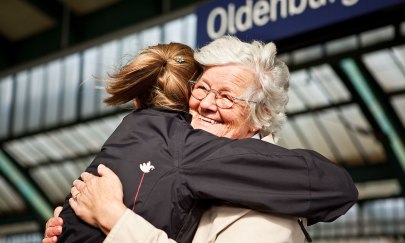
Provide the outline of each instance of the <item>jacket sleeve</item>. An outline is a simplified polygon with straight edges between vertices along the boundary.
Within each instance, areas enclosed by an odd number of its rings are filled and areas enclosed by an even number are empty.
[[[206,212],[200,222],[200,226],[197,231],[194,240],[198,242],[205,242],[226,243],[230,242],[234,243],[251,242],[259,243],[280,242],[290,242],[301,243],[305,242],[305,237],[295,217],[266,214],[248,209],[244,208],[239,208],[223,205],[213,207]]]
[[[319,222],[329,222],[346,213],[357,200],[358,193],[350,176],[344,169],[338,166],[316,152],[308,150],[289,150],[269,143],[254,139],[222,140],[218,142],[212,139],[210,143],[200,143],[197,147],[193,146],[193,154],[199,154],[202,159],[197,162],[186,163],[182,169],[183,179],[187,185],[186,190],[198,199],[216,199],[256,210],[267,212],[307,218],[309,225]],[[206,144],[210,144],[208,149],[204,148]],[[195,152],[203,149],[203,153]]]
[[[167,234],[163,231],[155,227],[143,218],[132,211],[127,209],[111,230],[104,241],[106,243],[120,242],[143,243],[147,242],[150,243],[176,243],[176,241],[168,238]]]

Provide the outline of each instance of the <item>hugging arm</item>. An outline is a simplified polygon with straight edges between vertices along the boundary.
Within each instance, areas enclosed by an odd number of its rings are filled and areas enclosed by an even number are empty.
[[[190,163],[185,165],[182,172],[188,183],[187,189],[193,190],[193,194],[202,199],[221,199],[245,207],[270,213],[274,213],[307,218],[309,225],[319,222],[329,222],[346,213],[357,200],[358,192],[350,176],[346,170],[330,161],[315,151],[298,149],[290,150],[268,143],[253,139],[234,140],[229,143],[225,142],[216,146],[216,150],[197,163]]]

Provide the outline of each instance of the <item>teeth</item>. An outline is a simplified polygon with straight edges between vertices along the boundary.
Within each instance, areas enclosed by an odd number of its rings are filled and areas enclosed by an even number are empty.
[[[206,122],[210,122],[208,123],[214,124],[219,123],[211,119],[200,116],[199,115],[199,119],[205,121]]]

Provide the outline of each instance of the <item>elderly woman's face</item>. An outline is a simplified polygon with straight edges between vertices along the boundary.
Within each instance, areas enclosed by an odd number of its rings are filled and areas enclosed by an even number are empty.
[[[249,109],[247,103],[240,101],[235,101],[234,105],[228,109],[219,108],[215,103],[215,92],[211,92],[201,101],[192,96],[189,101],[190,111],[193,117],[191,124],[195,129],[201,129],[221,137],[225,137],[237,139],[252,137],[258,129],[256,129],[248,123]],[[224,94],[239,98],[245,91],[248,87],[254,85],[254,75],[251,69],[238,65],[226,65],[224,66],[216,66],[207,68],[203,74],[199,81],[199,85],[204,85],[205,89],[219,91]]]

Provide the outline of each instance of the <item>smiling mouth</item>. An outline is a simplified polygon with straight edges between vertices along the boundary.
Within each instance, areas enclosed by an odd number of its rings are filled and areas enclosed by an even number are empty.
[[[203,118],[200,114],[198,117],[199,120],[210,123],[211,124],[220,124],[220,122],[215,121],[215,120],[204,117]]]

